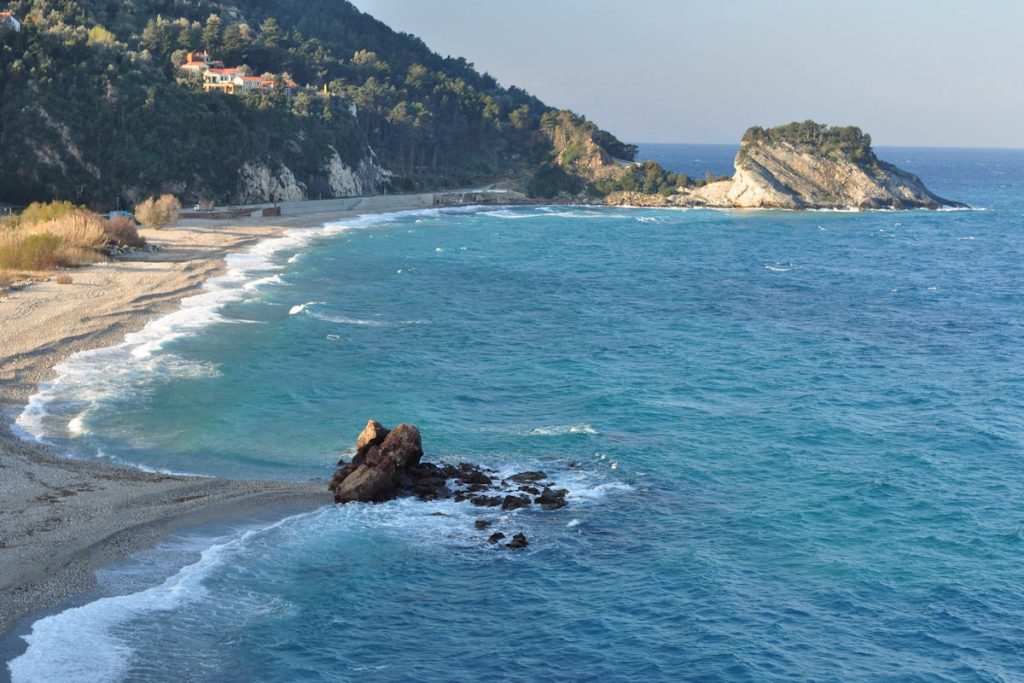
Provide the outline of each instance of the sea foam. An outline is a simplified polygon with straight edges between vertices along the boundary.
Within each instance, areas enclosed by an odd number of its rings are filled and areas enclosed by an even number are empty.
[[[32,625],[31,633],[22,637],[28,646],[24,653],[8,663],[12,682],[59,681],[70,683],[123,680],[129,672],[135,651],[118,629],[134,619],[143,619],[155,613],[171,611],[204,599],[208,592],[203,583],[210,573],[243,551],[249,541],[296,520],[318,513],[306,513],[285,519],[262,529],[249,530],[232,538],[221,538],[201,553],[199,560],[183,568],[157,586],[131,594],[108,597],[43,618]]]
[[[179,309],[149,322],[140,331],[126,335],[123,341],[112,346],[76,353],[55,367],[55,378],[39,385],[16,420],[19,435],[40,441],[78,436],[85,433],[88,414],[105,400],[144,389],[149,383],[163,377],[183,377],[216,374],[217,368],[188,361],[163,351],[168,343],[216,324],[239,324],[253,322],[221,315],[223,307],[258,295],[260,287],[283,284],[280,272],[287,266],[277,261],[278,254],[292,252],[288,262],[293,262],[299,251],[315,240],[344,232],[388,223],[409,216],[433,216],[479,212],[480,206],[428,209],[364,215],[353,219],[327,223],[321,227],[292,229],[279,236],[263,240],[246,251],[225,255],[227,273],[205,282],[200,293],[182,300]],[[338,318],[337,323],[377,325],[375,321]],[[290,309],[290,314],[295,315],[320,302],[310,302]],[[423,321],[405,321],[398,324],[419,324]]]

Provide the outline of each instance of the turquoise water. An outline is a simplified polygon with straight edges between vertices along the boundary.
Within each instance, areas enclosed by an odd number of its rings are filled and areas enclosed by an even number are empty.
[[[418,424],[431,457],[484,463],[506,472],[541,467],[571,491],[566,509],[495,514],[450,502],[328,508],[282,521],[183,537],[102,575],[102,598],[32,624],[27,652],[10,664],[15,680],[175,680],[839,680],[999,681],[1024,679],[1024,349],[1024,266],[1024,152],[893,149],[882,156],[921,175],[934,191],[985,210],[931,213],[751,212],[546,208],[435,212],[352,221],[288,237],[231,260],[231,272],[177,313],[115,347],[72,358],[19,419],[23,429],[65,446],[69,453],[177,472],[302,480],[325,477],[368,418]],[[491,516],[501,532],[525,531],[532,545],[520,554],[490,546],[472,521]]]

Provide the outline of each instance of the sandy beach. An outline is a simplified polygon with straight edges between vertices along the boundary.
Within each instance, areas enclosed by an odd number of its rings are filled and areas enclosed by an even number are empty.
[[[189,221],[187,211],[173,228],[142,231],[148,242],[160,248],[70,271],[73,283],[42,282],[11,292],[0,300],[0,515],[0,633],[6,633],[27,613],[53,606],[93,585],[93,570],[153,544],[171,530],[228,517],[244,517],[272,508],[295,510],[331,503],[323,483],[289,483],[167,476],[63,457],[51,447],[19,438],[11,424],[38,384],[52,377],[54,366],[75,352],[114,344],[152,319],[173,310],[208,279],[224,271],[224,257],[295,227],[313,227],[346,217],[430,207],[433,194],[302,202],[282,205],[282,217],[215,221]]]

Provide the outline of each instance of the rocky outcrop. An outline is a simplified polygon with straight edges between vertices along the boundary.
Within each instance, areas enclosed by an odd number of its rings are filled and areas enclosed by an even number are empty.
[[[733,208],[829,209],[937,209],[945,207],[965,207],[960,203],[942,198],[929,191],[919,177],[878,159],[871,147],[870,137],[855,128],[831,128],[811,121],[770,129],[752,128],[745,134],[735,161],[735,173],[732,178],[684,188],[669,196],[642,195],[635,193],[619,193],[608,198],[608,203],[625,205]]]
[[[425,501],[451,498],[457,502],[466,502],[483,508],[499,508],[505,512],[531,508],[554,510],[567,506],[568,490],[553,488],[554,484],[544,471],[524,471],[499,480],[495,472],[467,463],[439,465],[421,460],[424,454],[420,432],[415,426],[402,424],[390,430],[377,421],[370,419],[357,440],[352,461],[341,460],[329,486],[338,504],[357,502],[380,503],[402,496],[413,496]],[[524,535],[517,534],[507,548],[525,548],[527,543]],[[489,520],[476,520],[473,527],[479,531],[487,530],[493,523]],[[506,536],[496,531],[489,540],[495,544]]]
[[[274,169],[265,163],[250,162],[243,165],[239,170],[239,178],[238,193],[239,202],[244,204],[277,201],[301,201],[307,199],[307,188],[305,184],[298,181],[292,171],[286,166],[282,165]]]
[[[531,471],[515,474],[498,481],[493,472],[468,463],[439,465],[421,461],[424,454],[420,432],[415,426],[402,424],[390,430],[375,420],[370,420],[358,438],[351,462],[339,461],[339,468],[328,485],[338,504],[353,502],[383,502],[406,494],[425,500],[452,498],[458,502],[467,501],[476,506],[501,508],[506,511],[538,506],[544,509],[555,509],[565,506],[568,493],[565,489],[551,490],[552,483],[544,472]],[[543,486],[543,490],[529,484],[534,483]]]
[[[273,167],[263,162],[249,162],[240,167],[237,195],[238,202],[244,204],[277,201],[301,201],[313,198],[340,198],[373,195],[391,183],[392,174],[377,163],[376,158],[371,151],[353,168],[345,164],[336,150],[330,147],[331,155],[322,169],[322,174],[306,179],[320,189],[311,192],[309,183],[300,180],[288,166],[281,164]]]
[[[332,155],[326,166],[327,183],[334,198],[361,196],[375,194],[382,188],[390,184],[392,179],[392,174],[378,165],[375,157],[372,153],[360,161],[356,167],[352,168],[344,164],[337,150],[330,148]]]

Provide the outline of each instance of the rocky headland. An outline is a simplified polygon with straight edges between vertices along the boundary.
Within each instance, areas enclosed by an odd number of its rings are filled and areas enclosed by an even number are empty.
[[[879,159],[872,148],[870,136],[855,127],[832,127],[808,121],[769,129],[754,127],[745,132],[735,162],[735,174],[730,178],[710,179],[677,187],[675,191],[650,194],[635,192],[614,192],[607,197],[606,203],[616,205],[682,207],[808,209],[919,209],[962,208],[966,205],[937,196],[928,190],[920,178]]]

